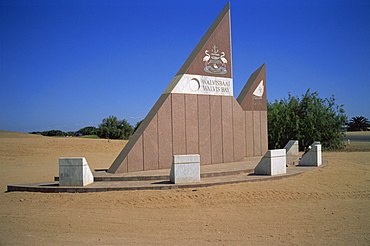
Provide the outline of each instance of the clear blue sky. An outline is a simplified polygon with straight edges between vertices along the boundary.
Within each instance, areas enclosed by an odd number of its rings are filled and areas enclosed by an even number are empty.
[[[132,124],[143,119],[227,2],[223,0],[189,0],[185,1],[165,0],[148,1],[138,0],[127,1],[111,0],[104,1],[84,0],[0,0],[0,130],[27,132],[57,129],[65,131],[76,130],[89,125],[97,126],[103,118],[113,115],[121,119],[125,118]],[[249,76],[264,62],[267,66],[267,96],[269,101],[286,97],[289,91],[292,95],[302,95],[309,88],[320,93],[320,97],[329,97],[334,93],[338,104],[344,104],[347,116],[364,116],[370,119],[370,0],[291,0],[287,1],[231,0],[234,96],[237,97]]]

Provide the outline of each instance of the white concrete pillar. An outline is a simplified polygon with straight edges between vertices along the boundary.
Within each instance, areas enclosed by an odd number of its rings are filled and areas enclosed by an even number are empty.
[[[84,157],[75,157],[71,158],[59,158],[59,186],[84,186],[93,183],[94,178],[86,160]]]
[[[268,150],[264,156],[257,165],[254,170],[255,175],[256,174],[267,175],[273,175],[282,174],[286,173],[286,149],[277,149],[275,150]]]
[[[311,149],[303,155],[299,163],[299,165],[306,166],[320,166],[322,163],[322,157],[321,148],[321,144],[317,142],[314,142],[312,146],[311,144]]]
[[[178,183],[184,183],[199,182],[200,180],[200,156],[199,154],[196,154],[192,155],[174,155],[173,158],[173,162],[171,168],[170,177],[170,181],[175,184]]]
[[[298,155],[299,151],[299,144],[298,140],[291,140],[286,144],[287,145],[283,148],[286,149],[286,154],[289,155]]]

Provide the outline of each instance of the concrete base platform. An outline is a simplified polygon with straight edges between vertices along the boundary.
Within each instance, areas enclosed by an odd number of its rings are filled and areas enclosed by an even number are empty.
[[[182,184],[172,184],[170,181],[170,169],[163,169],[159,170],[135,172],[120,174],[112,174],[101,171],[93,173],[95,182],[89,185],[81,187],[75,186],[59,186],[59,181],[38,183],[14,185],[9,185],[7,190],[8,192],[15,191],[43,192],[48,193],[59,193],[63,192],[74,193],[99,192],[108,191],[139,190],[162,190],[184,188],[192,188],[205,187],[217,185],[250,182],[273,180],[286,178],[294,176],[304,172],[322,168],[327,166],[327,161],[323,160],[323,165],[318,167],[308,166],[297,166],[300,155],[287,157],[287,163],[294,166],[287,168],[286,174],[271,176],[257,175],[253,174],[254,169],[263,156],[247,158],[240,162],[229,163],[210,165],[205,165],[201,166],[201,182]]]

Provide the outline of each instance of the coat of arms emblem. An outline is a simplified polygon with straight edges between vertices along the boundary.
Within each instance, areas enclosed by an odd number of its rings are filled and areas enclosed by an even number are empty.
[[[216,45],[214,45],[210,55],[208,50],[205,50],[205,56],[202,58],[205,63],[204,71],[213,74],[226,74],[227,72],[226,65],[228,62],[226,58],[225,57],[225,52],[220,52],[219,54],[219,51]]]

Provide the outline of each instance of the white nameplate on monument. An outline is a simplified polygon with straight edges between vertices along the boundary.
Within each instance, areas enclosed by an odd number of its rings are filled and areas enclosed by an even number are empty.
[[[185,74],[183,75],[179,75],[175,77],[167,88],[164,93],[172,93],[193,94],[217,95],[226,96],[233,96],[233,81],[231,78],[227,78],[207,76]]]

